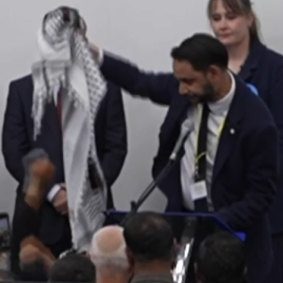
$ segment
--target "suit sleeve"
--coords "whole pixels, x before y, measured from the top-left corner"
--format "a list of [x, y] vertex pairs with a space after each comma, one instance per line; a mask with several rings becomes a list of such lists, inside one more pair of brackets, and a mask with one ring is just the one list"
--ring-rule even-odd
[[171, 73], [163, 74], [156, 74], [142, 71], [134, 65], [124, 60], [105, 53], [103, 61], [101, 68], [103, 75], [109, 80], [113, 82], [127, 91], [132, 94], [147, 98], [158, 104], [165, 105], [169, 105], [170, 103], [172, 94], [175, 93], [178, 88], [177, 81]]
[[240, 231], [246, 231], [259, 219], [266, 213], [274, 197], [278, 183], [279, 170], [278, 153], [278, 138], [276, 130], [274, 126], [271, 125], [251, 132], [246, 142], [248, 144], [243, 153], [245, 156], [245, 177], [245, 183], [242, 184], [245, 186], [245, 194], [243, 199], [235, 202], [215, 213], [234, 229]]
[[120, 89], [112, 84], [109, 84], [109, 88], [107, 96], [106, 114], [105, 117], [104, 138], [102, 160], [102, 166], [108, 186], [110, 187], [114, 182], [117, 178], [122, 168], [127, 152], [127, 139], [126, 124], [122, 96]]
[[23, 183], [24, 174], [24, 170], [23, 166], [22, 161], [23, 156], [29, 152], [30, 148], [30, 144], [28, 139], [28, 135], [26, 130], [25, 121], [24, 108], [23, 110], [22, 102], [18, 94], [18, 90], [15, 83], [11, 83], [9, 87], [9, 91], [6, 109], [4, 117], [4, 121], [2, 135], [2, 151], [4, 156], [4, 160], [7, 168], [10, 173], [19, 183]]

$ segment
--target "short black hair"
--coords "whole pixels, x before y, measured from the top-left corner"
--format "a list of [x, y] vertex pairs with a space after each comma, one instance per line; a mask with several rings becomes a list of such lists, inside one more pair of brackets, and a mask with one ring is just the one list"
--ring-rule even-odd
[[38, 259], [38, 260], [32, 262], [26, 263], [21, 263], [21, 265], [20, 278], [25, 281], [46, 281], [47, 279], [47, 271], [42, 259]]
[[46, 269], [45, 265], [42, 258], [38, 258], [37, 260], [27, 263], [21, 263], [20, 265], [21, 269], [20, 274], [20, 279], [26, 281], [47, 281], [48, 277], [48, 273]]
[[207, 34], [200, 33], [186, 39], [177, 47], [173, 48], [171, 52], [171, 56], [176, 60], [183, 61], [183, 60], [187, 61], [192, 65], [195, 70], [202, 71], [206, 71], [211, 65], [215, 65], [223, 69], [227, 69], [228, 65], [228, 53], [224, 45], [217, 39]]
[[141, 212], [128, 216], [123, 225], [124, 227], [124, 236], [126, 244], [129, 249], [133, 254], [136, 261], [145, 262], [153, 260], [171, 261], [173, 256], [174, 248], [174, 238], [172, 229], [170, 225], [160, 214], [152, 212]]
[[242, 241], [237, 238], [237, 237], [226, 232], [217, 232], [217, 233], [210, 235], [201, 243], [197, 256], [196, 260], [198, 276], [200, 277], [203, 283], [235, 283], [242, 282], [243, 280], [245, 269], [245, 254], [244, 245]]
[[49, 273], [49, 282], [94, 282], [95, 278], [95, 268], [92, 262], [85, 256], [78, 254], [72, 254], [64, 257], [55, 262], [51, 269]]

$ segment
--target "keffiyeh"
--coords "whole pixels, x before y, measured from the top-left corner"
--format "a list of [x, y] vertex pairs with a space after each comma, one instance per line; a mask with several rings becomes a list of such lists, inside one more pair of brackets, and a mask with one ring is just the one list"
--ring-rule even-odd
[[[43, 23], [38, 35], [38, 41], [41, 60], [33, 65], [32, 72], [34, 87], [32, 113], [34, 124], [34, 139], [40, 134], [42, 120], [46, 103], [52, 101], [60, 92], [62, 99], [62, 115], [61, 120], [63, 144], [64, 168], [68, 199], [69, 215], [74, 248], [80, 251], [89, 249], [93, 233], [102, 226], [104, 219], [103, 212], [106, 208], [107, 191], [106, 184], [99, 162], [96, 150], [95, 141], [94, 124], [98, 109], [106, 91], [106, 84], [90, 51], [86, 40], [82, 33], [85, 28], [84, 23], [76, 10], [64, 6], [48, 13], [44, 18]], [[93, 164], [98, 186], [91, 189], [89, 171], [89, 163]]]

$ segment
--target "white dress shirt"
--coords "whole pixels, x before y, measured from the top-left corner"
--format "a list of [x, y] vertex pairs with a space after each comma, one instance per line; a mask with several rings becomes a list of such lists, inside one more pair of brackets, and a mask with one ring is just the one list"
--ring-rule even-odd
[[[230, 91], [222, 99], [212, 103], [208, 103], [209, 111], [208, 124], [206, 162], [206, 180], [207, 198], [209, 210], [213, 211], [213, 206], [211, 198], [211, 187], [213, 168], [219, 140], [225, 123], [226, 117], [235, 93], [236, 86], [235, 79], [231, 73], [229, 72], [232, 82]], [[181, 182], [183, 198], [183, 204], [186, 209], [194, 210], [194, 201], [193, 203], [191, 188], [194, 181], [195, 166], [197, 149], [197, 142], [202, 112], [202, 103], [188, 109], [187, 118], [185, 119], [193, 119], [194, 122], [194, 126], [193, 130], [186, 141], [184, 145], [185, 154], [181, 160]]]

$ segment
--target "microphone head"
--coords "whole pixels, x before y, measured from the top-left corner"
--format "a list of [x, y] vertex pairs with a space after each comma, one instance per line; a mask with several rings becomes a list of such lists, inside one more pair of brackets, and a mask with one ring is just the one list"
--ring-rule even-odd
[[187, 134], [193, 131], [194, 129], [194, 123], [193, 119], [186, 119], [183, 123], [181, 127], [181, 133], [183, 134]]
[[194, 128], [194, 124], [193, 119], [186, 119], [182, 124], [180, 133], [179, 137], [171, 154], [169, 158], [169, 160], [173, 161], [176, 160], [180, 152], [180, 151], [188, 136], [193, 130]]

